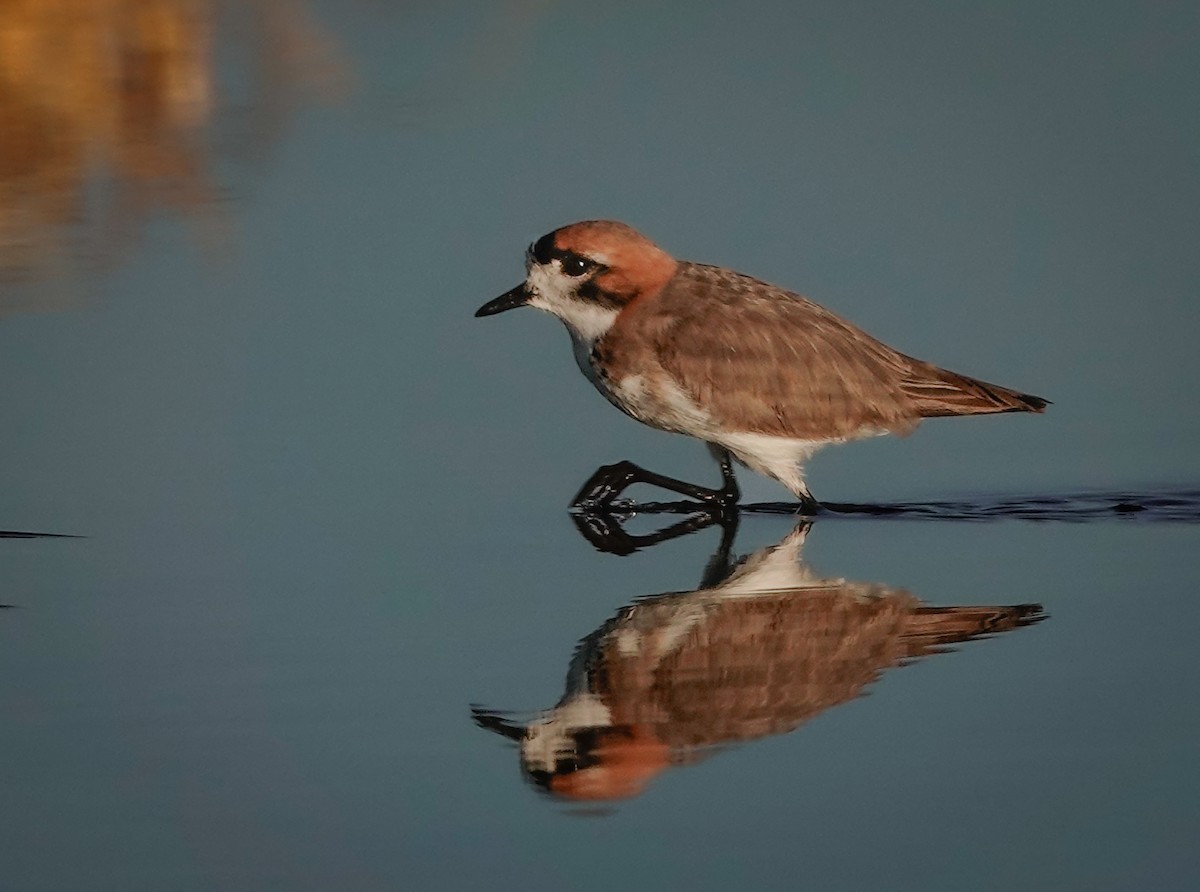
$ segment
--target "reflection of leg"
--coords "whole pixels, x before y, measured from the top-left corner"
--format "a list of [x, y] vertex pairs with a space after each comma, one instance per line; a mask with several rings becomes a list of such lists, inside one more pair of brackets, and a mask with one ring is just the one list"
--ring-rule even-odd
[[710, 445], [710, 449], [720, 464], [722, 476], [722, 488], [711, 489], [647, 470], [629, 461], [623, 461], [599, 468], [580, 489], [572, 503], [573, 507], [586, 510], [607, 508], [627, 488], [636, 483], [648, 484], [693, 498], [705, 505], [724, 510], [735, 506], [739, 497], [739, 490], [734, 476], [730, 454], [726, 450]]
[[648, 534], [636, 535], [628, 533], [623, 527], [619, 519], [610, 513], [590, 511], [573, 512], [571, 516], [579, 531], [597, 550], [622, 556], [703, 529], [719, 522], [723, 529], [722, 543], [726, 538], [725, 530], [728, 526], [736, 529], [737, 517], [736, 512], [718, 514], [711, 512], [698, 513], [665, 528]]
[[722, 529], [722, 533], [719, 545], [705, 566], [700, 585], [700, 590], [713, 588], [725, 581], [733, 570], [735, 563], [732, 548], [738, 526], [738, 511], [722, 513], [719, 519]]

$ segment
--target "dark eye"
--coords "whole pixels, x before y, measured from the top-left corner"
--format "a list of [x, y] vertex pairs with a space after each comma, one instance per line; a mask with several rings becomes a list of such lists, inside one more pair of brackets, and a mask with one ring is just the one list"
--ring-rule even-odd
[[583, 275], [596, 265], [593, 261], [579, 255], [570, 252], [566, 252], [561, 259], [561, 268], [564, 274], [569, 276], [576, 277]]

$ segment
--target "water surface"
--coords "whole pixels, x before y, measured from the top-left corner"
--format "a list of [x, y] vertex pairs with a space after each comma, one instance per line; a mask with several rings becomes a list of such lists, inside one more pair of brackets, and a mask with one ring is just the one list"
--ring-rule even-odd
[[[1197, 17], [1180, 4], [789, 5], [660, 4], [651, 9], [566, 2], [212, 5], [92, 3], [86, 13], [27, 3], [0, 10], [0, 531], [0, 875], [11, 889], [913, 888], [1191, 889], [1200, 881], [1195, 630], [1200, 627], [1196, 408], [1200, 204]], [[717, 482], [705, 449], [622, 418], [577, 374], [560, 324], [531, 311], [476, 321], [473, 310], [517, 281], [524, 245], [551, 228], [586, 217], [623, 218], [684, 258], [723, 264], [806, 293], [909, 354], [1054, 400], [1045, 416], [933, 420], [913, 435], [832, 448], [812, 462], [810, 484], [831, 509], [803, 528], [778, 486], [742, 471], [748, 510], [736, 529], [645, 509], [612, 519], [608, 551], [597, 550], [566, 503], [597, 466], [621, 459], [701, 483]], [[581, 689], [594, 695], [582, 724], [567, 716]]]

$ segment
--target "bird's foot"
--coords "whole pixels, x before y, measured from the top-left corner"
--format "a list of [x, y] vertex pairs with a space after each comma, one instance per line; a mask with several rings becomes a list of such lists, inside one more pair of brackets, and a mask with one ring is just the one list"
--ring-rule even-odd
[[806, 517], [814, 517], [823, 512], [823, 509], [820, 503], [808, 493], [805, 492], [800, 494], [800, 509], [798, 513]]
[[637, 472], [642, 470], [631, 462], [623, 460], [614, 464], [602, 466], [596, 470], [580, 489], [572, 501], [572, 508], [582, 511], [598, 511], [612, 509], [614, 500], [630, 485], [637, 481]]

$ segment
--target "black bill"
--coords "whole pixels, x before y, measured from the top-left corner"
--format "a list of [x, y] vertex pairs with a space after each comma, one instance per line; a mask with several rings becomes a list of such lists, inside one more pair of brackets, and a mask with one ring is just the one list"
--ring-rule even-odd
[[485, 304], [476, 311], [475, 316], [480, 317], [492, 315], [523, 306], [529, 301], [531, 296], [523, 283], [499, 297]]

